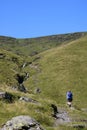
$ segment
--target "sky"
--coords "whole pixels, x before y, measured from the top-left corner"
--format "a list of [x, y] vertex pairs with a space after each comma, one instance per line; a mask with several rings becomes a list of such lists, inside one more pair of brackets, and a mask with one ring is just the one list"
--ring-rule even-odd
[[87, 0], [0, 0], [0, 35], [7, 36], [9, 36], [17, 38], [27, 38], [38, 37], [42, 36], [53, 35], [69, 33], [80, 32], [87, 31]]

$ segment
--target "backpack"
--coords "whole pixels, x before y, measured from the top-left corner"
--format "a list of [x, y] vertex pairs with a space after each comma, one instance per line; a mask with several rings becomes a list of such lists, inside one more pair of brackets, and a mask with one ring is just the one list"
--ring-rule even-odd
[[69, 92], [67, 92], [67, 97], [68, 99], [72, 99], [72, 94], [69, 90]]

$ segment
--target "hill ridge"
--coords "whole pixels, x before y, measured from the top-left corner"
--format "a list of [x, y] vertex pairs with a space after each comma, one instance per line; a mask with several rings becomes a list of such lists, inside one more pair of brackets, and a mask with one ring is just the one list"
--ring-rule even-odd
[[63, 34], [55, 35], [40, 37], [34, 38], [30, 38], [20, 39], [8, 37], [0, 36], [0, 48], [7, 49], [5, 50], [11, 51], [17, 54], [22, 55], [29, 56], [27, 55], [33, 56], [38, 54], [39, 53], [52, 48], [54, 47], [61, 46], [59, 45], [70, 43], [68, 42], [73, 41], [80, 38], [85, 36], [87, 33], [85, 32], [81, 32], [77, 33], [73, 33]]

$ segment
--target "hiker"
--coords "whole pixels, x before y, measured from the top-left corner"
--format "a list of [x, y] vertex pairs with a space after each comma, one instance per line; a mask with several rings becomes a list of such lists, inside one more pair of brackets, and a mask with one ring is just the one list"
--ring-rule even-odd
[[51, 104], [52, 109], [53, 107], [53, 112], [55, 112], [51, 115], [56, 118], [57, 118], [57, 116], [58, 110], [56, 105], [55, 104]]
[[70, 108], [72, 103], [73, 97], [73, 95], [71, 91], [69, 91], [66, 93], [67, 103]]

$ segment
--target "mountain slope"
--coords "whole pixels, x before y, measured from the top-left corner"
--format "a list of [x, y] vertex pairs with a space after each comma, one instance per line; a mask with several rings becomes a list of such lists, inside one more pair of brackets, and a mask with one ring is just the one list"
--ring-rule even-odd
[[13, 53], [14, 52], [7, 51], [3, 49], [0, 49], [0, 83], [4, 84], [4, 83], [8, 85], [13, 85], [13, 86], [17, 84], [16, 75], [21, 73], [25, 73], [27, 71], [23, 70], [25, 71], [22, 71], [23, 65], [24, 64], [31, 62], [32, 62], [33, 58], [31, 60], [31, 57], [28, 57], [26, 58], [23, 56], [18, 55]]
[[[87, 79], [86, 81], [87, 73], [87, 36], [86, 34], [83, 36], [75, 38], [73, 37], [74, 41], [69, 39], [68, 43], [67, 41], [61, 42], [61, 46], [58, 46], [59, 43], [57, 38], [56, 42], [50, 41], [53, 43], [52, 44], [58, 42], [57, 47], [55, 46], [50, 46], [53, 48], [47, 48], [48, 44], [48, 42], [45, 50], [38, 50], [38, 54], [31, 57], [26, 55], [30, 54], [27, 52], [25, 55], [25, 52], [23, 49], [21, 52], [22, 55], [17, 55], [16, 48], [18, 49], [19, 47], [19, 51], [24, 48], [25, 43], [20, 40], [20, 41], [19, 45], [18, 43], [13, 45], [8, 42], [7, 45], [5, 42], [1, 43], [0, 50], [0, 91], [5, 91], [11, 93], [15, 98], [14, 102], [10, 103], [0, 99], [0, 126], [12, 117], [20, 115], [28, 115], [34, 118], [39, 122], [48, 130], [63, 130], [67, 129], [74, 130], [74, 128], [66, 126], [59, 126], [54, 127], [55, 120], [52, 116], [52, 113], [51, 104], [55, 104], [60, 109], [64, 109], [75, 122], [73, 123], [79, 123], [83, 124], [82, 120], [85, 121], [87, 120]], [[24, 76], [26, 72], [29, 73], [29, 78], [26, 80], [24, 80], [23, 85], [28, 89], [27, 93], [22, 92], [18, 90], [15, 90], [11, 87], [19, 85], [18, 82], [17, 77], [16, 79], [17, 74]], [[74, 109], [69, 109], [66, 105], [66, 93], [67, 89], [72, 91], [74, 96], [73, 105]], [[27, 102], [21, 101], [17, 98], [20, 97], [27, 97], [33, 99], [34, 99], [35, 103], [33, 102]], [[39, 88], [41, 92], [40, 93], [36, 93], [36, 88]], [[30, 49], [29, 46], [25, 46], [25, 48]], [[36, 45], [34, 40], [34, 49]], [[46, 42], [43, 41], [44, 46]], [[20, 44], [24, 46], [21, 48]], [[41, 45], [38, 40], [38, 42], [37, 43]], [[14, 48], [10, 47], [14, 45]], [[7, 51], [6, 49], [7, 46]], [[13, 53], [15, 52], [16, 54]]]
[[0, 48], [2, 48], [6, 50], [11, 51], [17, 54], [28, 56], [28, 55], [32, 56], [37, 54], [43, 51], [50, 49], [54, 47], [60, 46], [60, 45], [69, 43], [69, 42], [77, 39], [86, 35], [87, 33], [85, 32], [78, 32], [76, 33], [72, 33], [66, 34], [56, 35], [41, 37], [36, 38], [32, 38], [18, 39], [9, 37], [1, 36], [0, 37]]
[[[80, 107], [87, 107], [87, 102], [86, 104], [87, 96], [87, 78], [86, 80], [87, 74], [87, 40], [87, 36], [85, 37], [80, 39], [69, 43], [69, 44], [56, 48], [52, 49], [41, 54], [42, 60], [41, 58], [40, 63], [42, 70], [41, 74], [39, 76], [39, 82], [38, 86], [41, 86], [43, 90], [45, 95], [47, 95], [48, 98], [52, 98], [58, 102], [56, 103], [62, 102], [60, 103], [65, 103], [65, 95], [66, 91], [70, 89], [72, 90], [74, 94], [74, 98], [75, 104], [79, 106]], [[82, 103], [83, 101], [83, 105]]]

